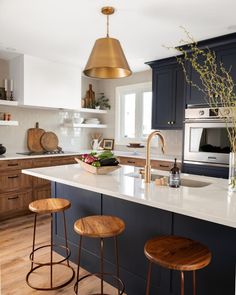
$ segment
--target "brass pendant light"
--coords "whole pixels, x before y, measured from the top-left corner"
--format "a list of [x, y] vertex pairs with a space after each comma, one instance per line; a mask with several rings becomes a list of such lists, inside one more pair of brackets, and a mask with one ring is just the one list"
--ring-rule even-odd
[[95, 43], [87, 63], [84, 70], [84, 74], [89, 77], [93, 78], [110, 79], [121, 78], [129, 76], [132, 74], [125, 56], [121, 46], [119, 40], [109, 37], [109, 15], [113, 14], [115, 10], [113, 7], [103, 7], [101, 10], [102, 13], [107, 16], [107, 35], [105, 38], [101, 38], [97, 39]]

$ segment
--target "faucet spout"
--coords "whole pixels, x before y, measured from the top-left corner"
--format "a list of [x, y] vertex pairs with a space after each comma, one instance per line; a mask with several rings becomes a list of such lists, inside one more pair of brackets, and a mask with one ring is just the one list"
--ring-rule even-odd
[[151, 162], [150, 158], [151, 144], [152, 139], [154, 136], [158, 136], [160, 139], [160, 140], [162, 147], [162, 152], [164, 155], [165, 151], [165, 141], [164, 136], [160, 133], [162, 132], [156, 131], [152, 131], [154, 132], [150, 133], [147, 139], [146, 154], [146, 163], [144, 171], [145, 171], [145, 177], [144, 179], [145, 183], [150, 183], [151, 181]]

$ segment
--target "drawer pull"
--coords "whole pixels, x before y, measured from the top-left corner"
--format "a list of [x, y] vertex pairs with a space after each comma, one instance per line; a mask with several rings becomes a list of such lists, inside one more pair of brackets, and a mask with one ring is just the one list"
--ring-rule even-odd
[[17, 178], [20, 176], [18, 175], [14, 175], [12, 176], [8, 176], [8, 179], [12, 179]]
[[14, 196], [16, 197], [8, 197], [8, 200], [14, 200], [19, 198], [19, 196]]
[[160, 164], [159, 166], [163, 168], [169, 168], [171, 166], [167, 165]]
[[135, 164], [135, 161], [132, 161], [128, 160], [127, 163]]
[[16, 163], [11, 163], [13, 164], [8, 164], [9, 167], [18, 166], [20, 164]]

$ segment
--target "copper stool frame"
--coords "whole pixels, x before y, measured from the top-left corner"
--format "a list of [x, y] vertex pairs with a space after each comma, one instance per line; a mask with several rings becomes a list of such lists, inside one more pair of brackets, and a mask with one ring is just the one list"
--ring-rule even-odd
[[[100, 272], [85, 275], [79, 279], [80, 261], [81, 257], [82, 239], [83, 238], [80, 234], [79, 246], [78, 253], [78, 262], [77, 275], [76, 282], [74, 286], [74, 288], [75, 294], [79, 295], [79, 282], [91, 276], [96, 276], [100, 277], [101, 283], [101, 294], [100, 292], [99, 295], [101, 295], [105, 295], [104, 290], [104, 276], [110, 276], [114, 278], [117, 282], [117, 289], [118, 295], [122, 295], [124, 293], [125, 289], [124, 283], [122, 281], [119, 276], [119, 260], [118, 243], [117, 236], [114, 237], [115, 244], [116, 264], [116, 275], [115, 275], [111, 273], [105, 273], [104, 270], [104, 238], [100, 238]], [[99, 294], [98, 293], [94, 294], [94, 295], [98, 295]], [[93, 294], [89, 294], [92, 295], [93, 295]]]
[[[37, 223], [37, 217], [38, 213], [35, 213], [34, 220], [33, 240], [32, 251], [29, 256], [29, 258], [31, 262], [31, 270], [27, 273], [26, 277], [26, 281], [27, 283], [32, 289], [44, 291], [55, 290], [62, 288], [69, 284], [74, 278], [75, 277], [75, 273], [74, 269], [70, 266], [69, 262], [69, 258], [71, 254], [71, 252], [68, 246], [67, 232], [65, 214], [64, 210], [62, 211], [63, 217], [64, 226], [65, 246], [61, 245], [57, 245], [53, 243], [53, 213], [49, 214], [51, 215], [51, 243], [46, 245], [35, 248], [36, 227]], [[50, 287], [45, 287], [45, 288], [34, 286], [29, 282], [29, 278], [32, 273], [36, 270], [43, 267], [48, 267], [46, 266], [50, 266]], [[58, 265], [56, 264], [60, 264], [71, 269], [72, 271], [72, 276], [65, 282], [56, 286], [53, 286], [53, 265]], [[46, 247], [50, 247], [50, 262], [41, 263], [36, 261], [34, 261], [34, 256], [35, 252], [41, 249]], [[57, 261], [53, 261], [53, 247], [56, 247], [55, 246], [66, 249], [66, 257], [62, 259]], [[66, 260], [68, 264], [63, 264]], [[37, 266], [33, 267], [35, 263]]]
[[[153, 262], [149, 261], [148, 270], [147, 278], [146, 291], [146, 295], [149, 295], [150, 291], [151, 275], [152, 263]], [[192, 271], [191, 271], [193, 275], [193, 295], [196, 295], [196, 271], [194, 270]], [[181, 295], [184, 295], [184, 271], [180, 271], [181, 281]]]

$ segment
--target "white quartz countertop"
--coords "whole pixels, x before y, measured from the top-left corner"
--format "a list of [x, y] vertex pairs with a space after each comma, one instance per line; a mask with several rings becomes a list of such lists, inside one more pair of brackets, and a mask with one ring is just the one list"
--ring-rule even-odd
[[[93, 150], [77, 150], [79, 151], [75, 151], [65, 152], [61, 154], [45, 154], [39, 155], [41, 154], [31, 155], [25, 155], [19, 154], [15, 152], [5, 153], [7, 154], [0, 155], [0, 160], [15, 160], [22, 159], [37, 158], [50, 157], [65, 156], [78, 155], [88, 153], [89, 153]], [[114, 150], [113, 152], [115, 156], [119, 157], [119, 156], [135, 158], [143, 159], [147, 158], [144, 152], [120, 151]], [[173, 161], [174, 163], [174, 159], [177, 158], [177, 162], [181, 162], [181, 157], [172, 155], [158, 154], [151, 154], [151, 159], [154, 160], [169, 161]], [[98, 152], [102, 152], [102, 149], [101, 151]]]
[[[118, 198], [169, 211], [224, 225], [236, 228], [236, 193], [229, 194], [227, 189], [227, 180], [215, 178], [192, 175], [184, 174], [181, 175], [182, 179], [203, 181], [211, 184], [202, 188], [188, 187], [182, 186], [179, 188], [172, 188], [165, 186], [158, 186], [153, 182], [150, 184], [145, 184], [143, 180], [139, 178], [135, 178], [127, 175], [128, 174], [136, 173], [138, 169], [130, 166], [123, 166], [113, 173], [106, 175], [95, 175], [85, 171], [80, 168], [78, 163], [73, 165], [58, 166], [43, 168], [38, 168], [23, 170], [23, 173], [63, 184], [88, 190]], [[168, 172], [155, 170], [156, 173], [168, 176]]]

